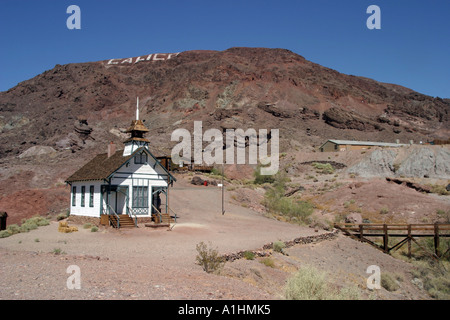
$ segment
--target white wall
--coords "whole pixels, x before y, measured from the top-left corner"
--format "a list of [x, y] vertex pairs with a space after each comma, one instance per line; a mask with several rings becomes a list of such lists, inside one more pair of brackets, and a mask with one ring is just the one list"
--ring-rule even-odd
[[[70, 208], [70, 215], [76, 215], [94, 217], [100, 217], [100, 199], [101, 201], [100, 192], [102, 182], [98, 181], [86, 181], [84, 182], [76, 182], [72, 183], [71, 189]], [[90, 191], [90, 186], [94, 186], [94, 196], [93, 207], [89, 207]], [[86, 189], [85, 194], [85, 204], [83, 208], [81, 205], [81, 186], [85, 186]], [[76, 192], [75, 207], [72, 202], [73, 200], [73, 196], [72, 194], [74, 185], [76, 188]]]
[[[114, 174], [111, 184], [116, 185], [127, 185], [129, 190], [129, 206], [132, 207], [133, 191], [133, 186], [148, 186], [148, 199], [149, 205], [148, 216], [151, 216], [152, 200], [152, 187], [168, 187], [167, 178], [167, 173], [158, 165], [155, 166], [155, 160], [150, 156], [148, 156], [148, 164], [135, 164], [133, 157], [129, 162], [128, 166], [124, 165]], [[139, 215], [140, 218], [146, 215]]]

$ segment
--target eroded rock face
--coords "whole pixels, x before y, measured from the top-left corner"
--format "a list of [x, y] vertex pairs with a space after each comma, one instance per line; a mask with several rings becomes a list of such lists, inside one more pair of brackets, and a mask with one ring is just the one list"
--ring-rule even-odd
[[[400, 149], [395, 150], [391, 149], [378, 149], [369, 154], [364, 160], [350, 168], [347, 172], [357, 174], [363, 177], [382, 177], [397, 176], [427, 178], [450, 179], [450, 149], [445, 147], [438, 147], [416, 146], [410, 147], [405, 151]], [[406, 156], [399, 158], [400, 151], [406, 152]]]
[[323, 113], [323, 120], [328, 124], [334, 127], [341, 129], [353, 129], [361, 131], [380, 131], [385, 129], [376, 122], [369, 119], [354, 112], [350, 112], [334, 107], [333, 107]]
[[423, 147], [415, 149], [401, 164], [397, 172], [400, 175], [411, 177], [421, 177], [440, 178], [445, 179], [450, 177], [450, 150], [447, 148], [439, 148], [434, 150], [430, 148]]
[[362, 161], [349, 169], [348, 172], [357, 174], [362, 177], [390, 176], [394, 174], [394, 161], [397, 155], [396, 151], [389, 149], [376, 149], [367, 157]]

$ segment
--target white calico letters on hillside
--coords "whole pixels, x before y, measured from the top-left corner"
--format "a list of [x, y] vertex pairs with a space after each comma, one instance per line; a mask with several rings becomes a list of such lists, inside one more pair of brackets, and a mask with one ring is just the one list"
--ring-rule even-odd
[[150, 54], [146, 56], [141, 56], [133, 58], [119, 59], [110, 59], [107, 63], [107, 65], [130, 65], [145, 61], [163, 61], [168, 60], [179, 55], [181, 53], [179, 52], [177, 53], [172, 53], [162, 54], [160, 53]]

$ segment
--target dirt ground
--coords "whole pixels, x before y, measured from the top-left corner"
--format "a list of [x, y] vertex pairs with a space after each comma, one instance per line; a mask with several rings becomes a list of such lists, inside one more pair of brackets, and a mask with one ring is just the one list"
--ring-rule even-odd
[[[428, 299], [427, 293], [411, 284], [410, 265], [383, 253], [366, 244], [357, 242], [340, 235], [334, 240], [327, 240], [313, 244], [293, 246], [285, 250], [289, 255], [270, 253], [275, 265], [271, 267], [262, 264], [262, 258], [251, 260], [241, 259], [226, 263], [220, 274], [207, 274], [195, 263], [196, 245], [202, 241], [216, 247], [221, 254], [236, 252], [242, 250], [256, 250], [271, 242], [292, 240], [299, 237], [315, 235], [327, 232], [269, 219], [256, 211], [233, 204], [227, 193], [225, 204], [225, 214], [221, 215], [221, 190], [217, 187], [190, 186], [187, 179], [181, 179], [176, 187], [170, 189], [170, 205], [179, 217], [174, 228], [168, 232], [166, 228], [154, 229], [141, 225], [136, 229], [124, 229], [100, 228], [97, 233], [78, 225], [79, 231], [67, 234], [58, 232], [58, 224], [55, 220], [48, 225], [26, 233], [17, 234], [0, 240], [0, 273], [2, 280], [0, 299], [282, 299], [285, 282], [301, 265], [310, 264], [329, 273], [333, 283], [356, 285], [363, 293], [362, 298], [389, 299]], [[367, 266], [376, 264], [385, 272], [401, 272], [404, 278], [398, 291], [391, 293], [383, 289], [372, 292], [366, 288]], [[69, 276], [66, 269], [72, 265], [78, 265], [81, 273], [81, 289], [68, 289], [66, 284]]]

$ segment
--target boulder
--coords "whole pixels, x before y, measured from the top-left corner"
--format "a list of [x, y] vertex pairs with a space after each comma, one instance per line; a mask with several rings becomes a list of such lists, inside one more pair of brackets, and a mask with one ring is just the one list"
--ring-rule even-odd
[[20, 157], [18, 158], [23, 158], [37, 156], [45, 154], [52, 153], [56, 152], [57, 151], [53, 148], [49, 146], [33, 146], [26, 150], [18, 156]]
[[351, 213], [345, 218], [345, 222], [348, 223], [360, 224], [364, 222], [363, 221], [361, 214], [357, 213]]
[[194, 176], [191, 181], [191, 184], [196, 185], [202, 185], [204, 184], [204, 180], [198, 176]]

